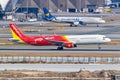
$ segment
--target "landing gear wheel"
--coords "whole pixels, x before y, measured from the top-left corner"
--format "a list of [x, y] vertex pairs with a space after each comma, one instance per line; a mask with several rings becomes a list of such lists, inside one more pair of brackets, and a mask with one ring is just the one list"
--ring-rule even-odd
[[73, 27], [75, 25], [71, 24], [70, 27]]
[[97, 26], [98, 27], [99, 27], [98, 23]]
[[78, 25], [73, 25], [76, 27], [78, 27]]
[[70, 27], [77, 27], [78, 25], [71, 24]]
[[101, 47], [98, 47], [99, 50], [101, 50]]
[[60, 46], [56, 49], [59, 50], [63, 50], [63, 48], [64, 47]]
[[98, 45], [98, 49], [101, 50], [101, 47], [99, 43]]

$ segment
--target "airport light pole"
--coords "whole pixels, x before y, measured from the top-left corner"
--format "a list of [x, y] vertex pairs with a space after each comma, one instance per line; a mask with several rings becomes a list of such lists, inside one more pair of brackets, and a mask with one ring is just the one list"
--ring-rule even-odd
[[13, 20], [13, 15], [14, 11], [13, 6], [14, 8], [13, 4], [13, 0], [11, 1], [12, 5], [11, 8], [12, 6], [12, 22]]
[[65, 0], [66, 2], [65, 1], [66, 6], [65, 4], [66, 8], [66, 12], [68, 12], [68, 7], [67, 0]]
[[27, 0], [26, 11], [27, 9], [26, 16], [27, 21], [28, 19], [28, 0]]
[[50, 11], [50, 1], [48, 0], [48, 8]]

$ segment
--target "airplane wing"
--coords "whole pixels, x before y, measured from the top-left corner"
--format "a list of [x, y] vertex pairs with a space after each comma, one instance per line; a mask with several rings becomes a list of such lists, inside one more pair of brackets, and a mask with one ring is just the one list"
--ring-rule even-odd
[[57, 46], [64, 46], [64, 44], [68, 43], [72, 43], [72, 42], [60, 41], [55, 40], [51, 40], [44, 38], [42, 39], [46, 40], [51, 43]]

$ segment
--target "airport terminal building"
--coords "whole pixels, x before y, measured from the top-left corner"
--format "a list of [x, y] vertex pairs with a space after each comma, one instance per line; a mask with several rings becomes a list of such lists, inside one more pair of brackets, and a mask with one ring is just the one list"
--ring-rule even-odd
[[23, 7], [21, 8], [25, 7], [23, 8], [27, 7], [25, 8], [38, 8], [40, 13], [40, 11], [41, 11], [43, 7], [45, 7], [49, 9], [53, 12], [59, 11], [59, 10], [63, 11], [63, 12], [68, 10], [69, 9], [76, 9], [77, 11], [82, 9], [83, 8], [87, 8], [91, 6], [92, 7], [100, 7], [104, 5], [105, 4], [105, 0], [5, 0], [7, 1], [6, 6], [4, 10], [7, 11], [15, 10], [16, 12], [19, 8]]
[[[41, 13], [43, 8], [44, 7], [48, 8], [50, 11], [54, 13], [55, 11], [55, 13], [58, 12], [85, 12], [83, 11], [88, 12], [94, 12], [98, 7], [102, 7], [106, 4], [106, 0], [4, 0], [4, 2], [1, 0], [0, 3], [2, 7], [1, 13], [3, 9], [3, 11], [7, 14], [12, 13], [10, 14], [17, 13], [21, 13], [26, 15], [28, 14], [37, 16], [39, 12], [40, 13]], [[112, 0], [112, 2], [115, 2], [115, 0]]]
[[81, 12], [85, 10], [85, 11], [88, 10], [86, 11], [91, 12], [97, 8], [103, 6], [105, 4], [105, 0], [3, 0], [5, 1], [1, 0], [0, 1], [1, 6], [0, 15], [0, 19], [4, 18], [3, 17], [3, 12], [5, 12], [5, 15], [13, 15], [15, 13], [21, 13], [20, 15], [22, 14], [23, 15], [24, 13], [24, 17], [26, 17], [25, 15], [28, 15], [29, 13], [29, 16], [33, 15], [37, 16], [39, 12], [40, 13], [41, 13], [43, 8], [44, 7], [48, 8], [51, 12], [56, 12], [54, 13], [59, 12]]
[[116, 4], [116, 7], [120, 7], [120, 0], [111, 0], [113, 4]]

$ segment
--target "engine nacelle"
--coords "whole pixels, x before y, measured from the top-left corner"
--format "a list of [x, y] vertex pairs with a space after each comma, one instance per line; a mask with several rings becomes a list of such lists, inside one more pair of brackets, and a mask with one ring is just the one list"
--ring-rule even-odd
[[79, 22], [75, 21], [77, 22], [72, 23], [77, 26], [78, 24], [79, 26]]
[[86, 25], [84, 22], [80, 21], [79, 20], [79, 24], [84, 25]]
[[66, 43], [65, 42], [64, 47], [69, 48], [77, 47], [77, 45], [72, 43]]

